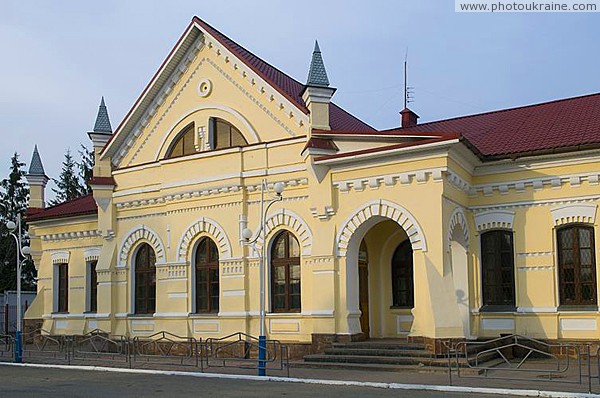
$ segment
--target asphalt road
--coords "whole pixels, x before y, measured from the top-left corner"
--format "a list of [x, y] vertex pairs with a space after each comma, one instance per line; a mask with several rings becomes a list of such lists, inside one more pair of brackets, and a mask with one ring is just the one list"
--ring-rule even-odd
[[471, 398], [482, 398], [501, 397], [497, 395], [425, 392], [427, 391], [408, 391], [361, 387], [334, 386], [294, 383], [270, 382], [176, 376], [129, 374], [93, 371], [40, 368], [27, 368], [7, 366], [0, 366], [0, 397], [25, 397], [29, 398], [46, 397], [91, 397], [134, 397], [138, 398], [155, 397], [179, 398], [184, 397], [312, 397], [402, 397], [431, 398], [438, 397], [451, 398], [467, 396]]

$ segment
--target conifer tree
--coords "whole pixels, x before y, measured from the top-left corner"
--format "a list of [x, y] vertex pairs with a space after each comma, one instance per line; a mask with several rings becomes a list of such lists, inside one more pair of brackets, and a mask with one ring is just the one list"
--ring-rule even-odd
[[71, 154], [70, 150], [67, 150], [62, 165], [62, 170], [58, 179], [53, 179], [53, 180], [57, 187], [52, 189], [55, 194], [55, 199], [49, 203], [52, 206], [66, 202], [77, 198], [85, 194], [85, 188], [82, 184], [79, 178], [79, 175], [76, 169], [77, 165]]
[[90, 181], [93, 175], [94, 157], [94, 152], [88, 149], [85, 145], [81, 144], [81, 148], [79, 151], [80, 157], [81, 155], [81, 160], [78, 164], [80, 176], [81, 181], [83, 181], [83, 194], [88, 194], [92, 193], [92, 189], [90, 185]]
[[[7, 290], [16, 290], [16, 243], [5, 226], [8, 221], [16, 221], [18, 214], [23, 219], [24, 213], [28, 206], [29, 194], [29, 189], [24, 178], [26, 172], [22, 169], [25, 164], [19, 161], [19, 156], [16, 152], [11, 159], [11, 165], [9, 177], [0, 181], [0, 186], [2, 190], [0, 193], [0, 292]], [[27, 261], [23, 266], [22, 273], [22, 286], [23, 290], [35, 290], [35, 269], [31, 261]], [[27, 228], [24, 222], [22, 222], [21, 236], [26, 236]], [[26, 237], [23, 241], [24, 246], [28, 244]]]

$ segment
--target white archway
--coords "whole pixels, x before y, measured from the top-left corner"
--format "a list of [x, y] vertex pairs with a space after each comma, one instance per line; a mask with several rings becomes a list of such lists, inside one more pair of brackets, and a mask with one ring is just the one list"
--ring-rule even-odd
[[119, 253], [119, 267], [126, 267], [131, 251], [140, 240], [145, 240], [151, 245], [155, 252], [157, 265], [158, 264], [166, 262], [164, 246], [158, 234], [148, 227], [144, 225], [142, 225], [131, 230], [121, 245]]
[[189, 226], [183, 234], [179, 241], [178, 248], [178, 262], [184, 262], [188, 259], [196, 239], [199, 235], [204, 234], [209, 235], [217, 245], [219, 249], [219, 259], [222, 260], [231, 258], [232, 254], [232, 250], [230, 242], [224, 230], [219, 223], [212, 219], [207, 217], [202, 217]]
[[[287, 209], [281, 209], [267, 218], [265, 225], [266, 226], [265, 235], [268, 239], [274, 230], [280, 227], [285, 227], [294, 233], [299, 242], [303, 256], [311, 256], [313, 236], [311, 231], [306, 222], [298, 215]], [[262, 250], [264, 243], [261, 237], [259, 237], [256, 244], [257, 250]]]
[[342, 257], [346, 255], [349, 243], [355, 231], [366, 222], [375, 217], [386, 218], [393, 220], [401, 227], [405, 230], [411, 242], [413, 250], [418, 250], [427, 251], [425, 236], [420, 226], [413, 215], [403, 207], [395, 203], [384, 200], [378, 200], [367, 203], [356, 210], [348, 217], [342, 226], [336, 240], [337, 244], [337, 255]]

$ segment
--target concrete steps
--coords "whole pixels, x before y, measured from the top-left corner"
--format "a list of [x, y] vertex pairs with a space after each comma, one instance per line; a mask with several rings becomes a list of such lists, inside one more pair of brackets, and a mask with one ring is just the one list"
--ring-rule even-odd
[[[368, 340], [362, 342], [340, 343], [333, 343], [331, 348], [327, 348], [323, 353], [308, 355], [304, 357], [304, 361], [292, 363], [292, 367], [365, 370], [413, 372], [425, 372], [448, 373], [448, 358], [444, 355], [435, 355], [428, 351], [420, 344], [409, 343], [404, 340]], [[496, 361], [493, 353], [480, 358], [479, 366], [484, 362], [489, 363], [491, 367]], [[465, 359], [459, 359], [459, 366], [467, 372], [479, 373], [475, 370], [470, 369]], [[453, 366], [456, 364], [453, 358]]]

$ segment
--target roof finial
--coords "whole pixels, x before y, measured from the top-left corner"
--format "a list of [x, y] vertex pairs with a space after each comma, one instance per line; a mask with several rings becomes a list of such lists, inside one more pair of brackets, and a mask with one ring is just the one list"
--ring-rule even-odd
[[104, 99], [103, 95], [101, 101], [99, 108], [96, 120], [93, 131], [103, 133], [113, 133]]
[[45, 172], [44, 169], [38, 149], [37, 145], [35, 145], [30, 165], [28, 174], [32, 176], [45, 176]]
[[319, 46], [317, 41], [315, 39], [315, 45], [311, 61], [308, 77], [306, 85], [308, 86], [329, 87], [329, 82], [324, 64]]

